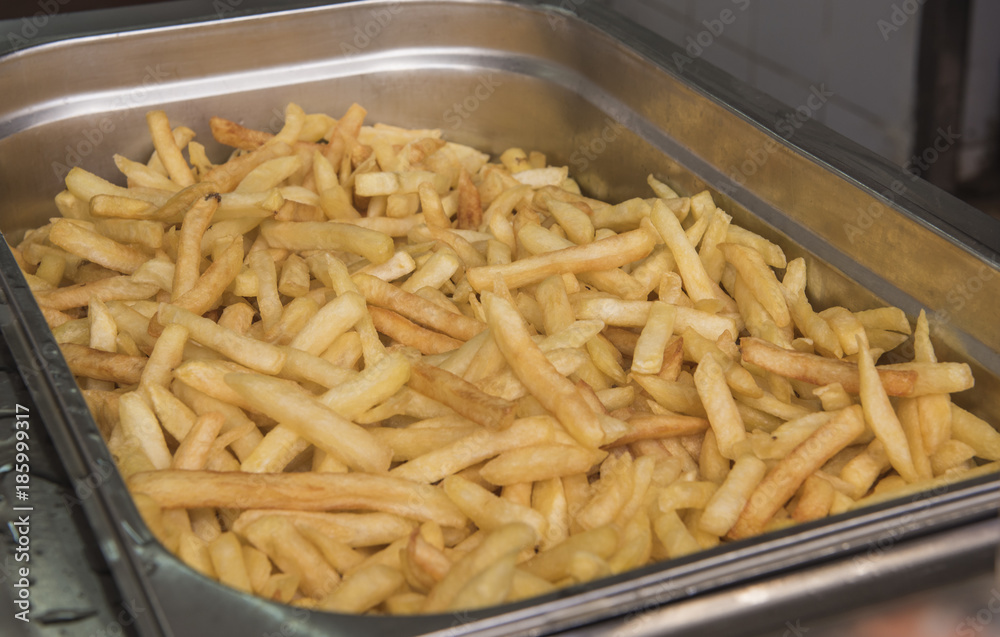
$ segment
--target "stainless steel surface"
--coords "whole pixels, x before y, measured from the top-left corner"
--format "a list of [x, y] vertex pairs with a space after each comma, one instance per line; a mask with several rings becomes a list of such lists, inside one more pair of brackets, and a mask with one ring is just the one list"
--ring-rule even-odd
[[[0, 116], [0, 229], [13, 236], [55, 214], [51, 201], [71, 163], [106, 176], [115, 174], [111, 153], [141, 158], [150, 153], [144, 111], [164, 107], [173, 121], [192, 126], [214, 156], [220, 156], [206, 127], [209, 115], [223, 115], [256, 127], [275, 128], [285, 102], [294, 100], [308, 111], [341, 112], [354, 100], [368, 107], [372, 121], [443, 129], [448, 138], [498, 152], [511, 145], [541, 150], [555, 163], [566, 163], [592, 195], [617, 200], [646, 193], [645, 176], [651, 172], [689, 193], [710, 185], [737, 222], [760, 231], [811, 262], [810, 294], [818, 304], [841, 303], [857, 309], [888, 301], [914, 315], [921, 306], [949, 312], [934, 324], [934, 336], [950, 358], [970, 361], [980, 380], [962, 403], [1000, 423], [1000, 331], [995, 328], [1000, 302], [999, 225], [808, 120], [784, 139], [785, 108], [693, 59], [678, 73], [674, 47], [588, 3], [578, 5], [579, 18], [560, 9], [504, 2], [360, 3], [76, 40], [27, 50], [0, 60], [0, 81], [7, 89]], [[664, 563], [525, 603], [485, 611], [411, 619], [361, 618], [309, 612], [247, 598], [192, 573], [156, 544], [139, 519], [70, 375], [8, 253], [2, 253], [2, 284], [15, 319], [3, 329], [73, 480], [107, 474], [98, 491], [83, 504], [119, 586], [140, 596], [151, 612], [138, 620], [143, 634], [270, 634], [288, 628], [297, 635], [366, 633], [523, 634], [561, 630], [768, 577], [865, 550], [870, 543], [890, 538], [895, 543], [992, 517], [1000, 490], [996, 476]], [[765, 154], [751, 172], [740, 165], [757, 148]], [[920, 558], [934, 564], [937, 554], [925, 551]]]
[[[974, 581], [981, 598], [973, 599], [971, 611], [975, 616], [979, 602], [987, 606], [997, 589], [992, 585], [993, 558], [1000, 533], [1000, 519], [964, 527], [953, 532], [891, 546], [873, 546], [863, 554], [759, 582], [629, 614], [573, 631], [582, 637], [612, 634], [616, 637], [645, 637], [668, 634], [673, 636], [759, 634], [779, 626], [778, 634], [801, 636], [807, 633], [817, 637], [819, 626], [830, 623], [829, 616], [855, 606], [883, 603], [931, 588], [940, 588], [964, 580]], [[962, 632], [934, 632], [935, 637]], [[963, 617], [959, 615], [952, 625], [957, 629]], [[994, 612], [1000, 614], [999, 598]], [[985, 628], [990, 622], [976, 620]], [[914, 632], [906, 637], [920, 637]]]

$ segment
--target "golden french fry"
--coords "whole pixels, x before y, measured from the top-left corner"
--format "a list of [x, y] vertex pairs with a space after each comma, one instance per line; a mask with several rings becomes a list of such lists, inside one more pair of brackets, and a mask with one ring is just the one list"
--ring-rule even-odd
[[199, 416], [178, 447], [174, 455], [171, 465], [172, 469], [193, 470], [203, 469], [207, 462], [213, 444], [225, 422], [225, 415], [216, 412]]
[[720, 453], [726, 458], [735, 459], [737, 446], [746, 438], [746, 430], [721, 368], [714, 355], [709, 355], [704, 357], [695, 372], [694, 379], [698, 394], [707, 414], [708, 419], [716, 438]]
[[649, 218], [658, 233], [669, 248], [677, 264], [678, 270], [684, 282], [684, 286], [693, 301], [712, 299], [722, 302], [727, 311], [736, 311], [736, 303], [722, 291], [718, 284], [709, 277], [694, 247], [688, 239], [675, 213], [671, 210], [663, 199], [659, 199], [654, 202]]
[[171, 299], [176, 300], [195, 286], [200, 274], [201, 250], [201, 240], [210, 223], [221, 199], [217, 193], [212, 193], [196, 200], [184, 217], [184, 221], [181, 227], [178, 240], [173, 282], [171, 292]]
[[533, 482], [586, 472], [605, 458], [607, 452], [562, 444], [543, 444], [523, 447], [503, 452], [480, 469], [480, 475], [489, 482], [496, 485], [508, 485], [526, 482]]
[[208, 549], [214, 569], [220, 581], [239, 590], [249, 593], [253, 590], [244, 557], [243, 547], [236, 535], [230, 532], [226, 532], [219, 535], [216, 539], [209, 543]]
[[556, 415], [562, 425], [584, 446], [593, 448], [609, 441], [596, 416], [571, 381], [559, 374], [530, 338], [525, 327], [523, 320], [510, 302], [491, 293], [484, 293], [482, 298], [490, 330], [505, 359], [528, 390], [550, 411]]
[[173, 182], [182, 187], [190, 186], [196, 181], [190, 167], [184, 159], [172, 133], [166, 113], [162, 111], [151, 111], [146, 114], [147, 124], [157, 153]]
[[300, 251], [315, 250], [342, 250], [363, 256], [373, 263], [384, 263], [394, 254], [393, 239], [387, 234], [347, 223], [323, 222], [265, 221], [261, 226], [261, 233], [271, 247]]
[[781, 285], [777, 280], [773, 271], [765, 262], [762, 256], [756, 251], [737, 244], [721, 243], [719, 247], [725, 257], [726, 261], [732, 265], [760, 303], [770, 315], [779, 328], [789, 325], [791, 318]]
[[184, 309], [170, 304], [162, 303], [156, 316], [162, 325], [179, 324], [188, 329], [191, 339], [227, 356], [236, 362], [263, 373], [278, 373], [284, 364], [286, 355], [276, 347], [241, 335]]
[[124, 385], [133, 385], [140, 381], [142, 372], [147, 362], [146, 357], [112, 353], [72, 343], [61, 343], [60, 348], [72, 373], [77, 376], [101, 380], [111, 381]]
[[225, 507], [235, 505], [244, 508], [286, 509], [290, 506], [303, 511], [365, 510], [392, 513], [419, 520], [433, 520], [444, 526], [463, 526], [467, 517], [437, 488], [390, 477], [370, 474], [292, 473], [269, 474], [249, 473], [164, 470], [133, 475], [130, 481], [131, 488], [138, 492], [147, 493], [164, 508]]
[[388, 310], [375, 306], [368, 306], [368, 312], [376, 330], [381, 333], [404, 345], [414, 347], [422, 353], [427, 354], [440, 354], [458, 349], [461, 345], [461, 341], [440, 333], [425, 329], [392, 310]]
[[165, 441], [160, 424], [152, 410], [138, 393], [130, 392], [121, 396], [119, 403], [120, 417], [124, 433], [137, 443], [154, 468], [159, 469], [165, 469], [171, 465], [172, 458]]
[[466, 341], [483, 331], [486, 326], [480, 322], [462, 315], [458, 315], [443, 309], [434, 303], [397, 287], [376, 277], [364, 274], [354, 275], [353, 280], [369, 304], [394, 311], [409, 319], [459, 340]]
[[500, 275], [507, 287], [513, 289], [539, 281], [553, 274], [591, 272], [611, 269], [644, 257], [652, 251], [654, 240], [651, 234], [643, 230], [635, 230], [584, 245], [571, 247], [521, 259], [510, 264], [472, 267], [466, 273], [467, 281], [478, 291], [491, 290], [496, 276]]
[[[817, 385], [840, 383], [844, 390], [851, 394], [857, 394], [860, 390], [860, 377], [857, 365], [850, 363], [781, 348], [756, 338], [740, 338], [740, 345], [743, 361], [784, 376]], [[893, 396], [904, 396], [913, 394], [919, 374], [916, 370], [894, 368], [889, 365], [876, 368], [882, 386], [887, 394]]]
[[476, 386], [449, 372], [430, 365], [418, 364], [413, 366], [409, 382], [411, 388], [452, 408], [459, 414], [488, 429], [498, 430], [507, 428], [514, 421], [515, 404], [482, 392]]
[[115, 271], [130, 274], [136, 271], [143, 263], [149, 259], [149, 255], [138, 249], [125, 245], [69, 220], [58, 220], [53, 224], [48, 237], [52, 243], [70, 253], [81, 257]]
[[447, 445], [435, 449], [391, 470], [390, 475], [419, 482], [432, 483], [472, 465], [497, 455], [507, 450], [550, 441], [554, 434], [554, 427], [549, 416], [516, 419], [507, 429], [499, 431], [478, 430]]
[[728, 537], [738, 539], [757, 534], [798, 489], [805, 479], [834, 455], [853, 441], [865, 428], [861, 407], [855, 406], [839, 411], [836, 416], [821, 427], [770, 470], [753, 491], [734, 525], [728, 532]]
[[365, 302], [363, 297], [354, 292], [347, 292], [326, 303], [306, 324], [302, 329], [292, 340], [289, 346], [309, 353], [316, 356], [322, 353], [340, 336], [361, 320], [365, 313]]
[[953, 404], [951, 404], [951, 425], [953, 438], [970, 446], [975, 450], [976, 456], [993, 461], [1000, 461], [1000, 434], [990, 424], [971, 413]]
[[256, 409], [278, 420], [327, 453], [355, 469], [370, 472], [383, 472], [388, 469], [391, 459], [391, 450], [382, 445], [365, 430], [347, 420], [326, 406], [294, 382], [253, 374], [237, 374], [225, 375], [225, 381]]
[[916, 482], [921, 478], [916, 471], [907, 438], [876, 372], [867, 344], [864, 339], [858, 338], [859, 353], [860, 397], [866, 421], [876, 437], [883, 443], [887, 455], [893, 467], [907, 482]]
[[345, 578], [341, 584], [319, 602], [318, 607], [327, 611], [347, 613], [362, 613], [376, 606], [384, 601], [404, 583], [404, 577], [398, 570], [382, 564], [374, 564], [362, 568]]
[[461, 593], [478, 575], [506, 557], [515, 556], [523, 550], [537, 544], [538, 534], [532, 527], [521, 523], [511, 523], [500, 526], [486, 536], [478, 546], [456, 562], [446, 575], [429, 593], [423, 608], [423, 612], [439, 612], [449, 608]]

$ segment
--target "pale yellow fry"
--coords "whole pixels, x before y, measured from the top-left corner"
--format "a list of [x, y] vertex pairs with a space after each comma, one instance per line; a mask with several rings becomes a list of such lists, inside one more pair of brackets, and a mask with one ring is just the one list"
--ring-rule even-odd
[[842, 358], [844, 353], [840, 339], [824, 318], [820, 315], [814, 312], [803, 291], [793, 292], [783, 286], [779, 286], [779, 290], [784, 294], [788, 309], [797, 327], [804, 336], [813, 340], [816, 351], [826, 356], [837, 358]]
[[883, 444], [891, 464], [902, 477], [909, 482], [916, 482], [919, 478], [915, 468], [906, 436], [877, 374], [866, 340], [858, 337], [858, 369], [860, 380], [860, 397], [866, 422], [876, 436]]
[[356, 571], [344, 579], [340, 585], [318, 603], [318, 608], [332, 612], [349, 613], [362, 613], [376, 606], [384, 601], [405, 583], [402, 573], [398, 570], [382, 564], [372, 564]]
[[324, 451], [351, 467], [361, 471], [382, 472], [387, 470], [391, 461], [391, 450], [380, 443], [365, 430], [345, 419], [322, 403], [295, 382], [254, 374], [227, 374], [224, 380], [257, 410], [281, 422]]
[[518, 448], [503, 452], [480, 469], [480, 475], [489, 482], [496, 485], [505, 485], [546, 480], [563, 476], [587, 472], [606, 457], [607, 453], [603, 451], [583, 448], [574, 445], [554, 444], [543, 444]]
[[649, 218], [658, 233], [673, 255], [687, 292], [693, 301], [699, 301], [707, 299], [716, 299], [722, 302], [727, 311], [736, 312], [735, 302], [723, 292], [717, 283], [710, 278], [695, 248], [689, 241], [676, 215], [661, 198], [654, 202]]
[[392, 238], [387, 234], [348, 223], [326, 222], [301, 222], [265, 221], [261, 226], [261, 233], [271, 247], [283, 248], [296, 251], [319, 250], [342, 250], [363, 256], [373, 263], [382, 263], [391, 258], [395, 250]]
[[787, 261], [782, 249], [775, 244], [754, 233], [739, 226], [730, 225], [727, 229], [725, 242], [741, 245], [755, 250], [760, 253], [767, 265], [775, 268], [782, 269], [786, 267]]
[[154, 384], [163, 387], [169, 387], [174, 369], [181, 364], [185, 345], [189, 335], [188, 329], [180, 325], [172, 324], [165, 328], [158, 339], [143, 370], [140, 380], [140, 385]]
[[443, 526], [460, 527], [468, 520], [440, 489], [386, 476], [360, 473], [337, 474], [304, 472], [292, 473], [259, 473], [162, 470], [133, 475], [128, 482], [134, 491], [147, 493], [164, 508], [230, 507], [254, 509], [295, 509], [303, 511], [380, 511], [420, 520], [434, 520]]
[[172, 181], [182, 187], [193, 185], [196, 181], [193, 173], [183, 156], [175, 140], [169, 121], [165, 112], [159, 110], [146, 113], [147, 124], [156, 152]]
[[171, 290], [171, 300], [176, 300], [194, 287], [201, 273], [200, 266], [202, 257], [201, 248], [202, 237], [210, 224], [221, 198], [216, 192], [206, 196], [198, 198], [184, 216], [184, 220], [181, 226], [177, 245], [173, 284]]
[[130, 274], [136, 271], [143, 263], [149, 259], [149, 255], [138, 249], [119, 243], [73, 221], [62, 219], [52, 225], [48, 238], [50, 242], [68, 252], [115, 271]]
[[661, 512], [655, 516], [653, 527], [655, 534], [663, 546], [667, 558], [676, 558], [701, 550], [697, 541], [678, 514], [676, 510], [671, 509]]
[[631, 370], [636, 373], [658, 374], [662, 367], [664, 350], [669, 339], [673, 332], [676, 315], [676, 307], [656, 300], [651, 306], [648, 320], [641, 332], [633, 354], [633, 360]]
[[154, 413], [139, 393], [130, 391], [119, 398], [119, 416], [125, 434], [137, 442], [142, 451], [156, 469], [165, 469], [171, 465], [172, 457], [167, 447], [160, 424]]
[[225, 422], [225, 415], [218, 413], [210, 413], [199, 416], [178, 447], [174, 455], [171, 465], [172, 469], [197, 470], [205, 468], [213, 443]]
[[547, 530], [547, 522], [541, 514], [531, 508], [497, 496], [477, 484], [458, 475], [452, 475], [442, 480], [443, 491], [454, 504], [482, 530], [491, 531], [512, 523], [520, 523], [530, 526], [533, 530], [536, 538], [544, 537]]
[[[224, 292], [240, 272], [243, 260], [243, 242], [242, 237], [236, 237], [217, 255], [212, 263], [187, 291], [172, 303], [199, 315], [217, 306]], [[170, 287], [165, 289], [172, 289], [172, 278]]]
[[364, 297], [355, 292], [346, 292], [327, 303], [312, 317], [290, 343], [290, 347], [304, 351], [316, 356], [321, 354], [340, 336], [347, 331], [366, 315], [366, 306]]
[[619, 545], [619, 531], [615, 525], [606, 525], [571, 535], [567, 539], [524, 562], [518, 567], [531, 574], [551, 582], [558, 581], [567, 575], [571, 556], [579, 551], [588, 551], [604, 559], [610, 558]]
[[898, 401], [895, 411], [907, 440], [916, 473], [921, 480], [931, 478], [933, 474], [931, 469], [930, 454], [925, 450], [921, 428], [918, 398], [903, 398]]
[[251, 544], [268, 555], [283, 572], [296, 575], [299, 579], [299, 585], [303, 593], [311, 597], [323, 597], [341, 581], [340, 576], [324, 558], [321, 552], [298, 532], [289, 520], [276, 516], [269, 516], [259, 519], [241, 532]]
[[253, 590], [244, 557], [243, 547], [236, 535], [230, 532], [225, 532], [209, 543], [208, 548], [212, 563], [220, 582], [236, 589], [249, 593]]
[[515, 572], [516, 554], [512, 552], [500, 558], [490, 566], [470, 579], [454, 598], [449, 606], [451, 611], [469, 610], [491, 606], [501, 603], [507, 598], [512, 586]]
[[956, 405], [951, 404], [951, 425], [953, 438], [970, 446], [975, 450], [977, 456], [992, 461], [1000, 461], [1000, 434], [987, 422]]
[[146, 384], [141, 386], [149, 400], [155, 413], [160, 421], [162, 426], [175, 440], [179, 441], [184, 439], [197, 418], [197, 414], [193, 411], [167, 388], [157, 384]]
[[507, 429], [499, 431], [479, 430], [452, 443], [433, 450], [393, 469], [390, 474], [397, 477], [425, 483], [434, 483], [447, 476], [508, 450], [550, 441], [554, 434], [554, 424], [548, 415], [515, 420]]
[[266, 250], [258, 250], [250, 253], [249, 258], [250, 267], [256, 275], [258, 283], [257, 292], [258, 309], [261, 316], [262, 327], [266, 331], [272, 328], [280, 319], [283, 308], [277, 287], [277, 271], [273, 257]]
[[266, 161], [255, 168], [246, 175], [235, 188], [234, 193], [247, 193], [266, 192], [280, 185], [289, 177], [302, 168], [302, 162], [298, 156], [294, 155], [286, 157], [280, 157]]
[[646, 230], [636, 230], [586, 244], [528, 257], [509, 264], [473, 267], [467, 271], [466, 278], [476, 291], [492, 290], [496, 275], [500, 275], [508, 288], [513, 289], [537, 282], [553, 274], [590, 272], [613, 269], [645, 257], [653, 250], [654, 238]]
[[423, 609], [424, 612], [440, 612], [451, 607], [453, 602], [470, 583], [477, 576], [505, 557], [518, 555], [521, 551], [536, 544], [538, 540], [538, 535], [535, 530], [525, 524], [514, 522], [499, 527], [487, 535], [477, 547], [457, 561], [448, 573], [429, 593]]
[[243, 460], [240, 466], [241, 471], [251, 473], [275, 473], [284, 470], [293, 460], [310, 447], [311, 443], [303, 438], [293, 429], [279, 424], [271, 429]]
[[113, 353], [117, 351], [117, 337], [118, 331], [116, 322], [107, 305], [98, 299], [91, 299], [88, 309], [88, 317], [90, 321], [90, 339], [89, 344], [90, 348]]
[[563, 426], [585, 447], [594, 448], [606, 442], [605, 434], [596, 415], [570, 380], [558, 373], [528, 334], [524, 320], [510, 302], [492, 293], [483, 293], [482, 300], [490, 329], [497, 344], [511, 368], [532, 395], [539, 400], [544, 407], [554, 414]]
[[967, 363], [945, 362], [906, 362], [879, 366], [879, 371], [914, 372], [917, 376], [912, 390], [906, 396], [922, 396], [938, 394], [952, 394], [970, 389], [976, 384], [970, 368]]
[[720, 453], [726, 458], [735, 459], [737, 455], [736, 449], [739, 444], [746, 439], [746, 429], [729, 388], [721, 367], [713, 354], [704, 357], [695, 372], [694, 379], [698, 394], [707, 414], [708, 419], [716, 438]]
[[170, 304], [161, 303], [157, 315], [159, 322], [165, 326], [171, 324], [179, 324], [188, 329], [191, 339], [211, 349], [227, 356], [236, 362], [263, 373], [274, 374], [280, 371], [287, 355], [275, 346], [252, 339], [220, 326], [212, 321]]
[[782, 460], [770, 471], [751, 493], [746, 505], [728, 535], [732, 539], [740, 539], [760, 533], [775, 514], [794, 494], [809, 475], [813, 473], [864, 431], [864, 422], [861, 407], [853, 406], [838, 412], [835, 418], [826, 423]]
[[443, 283], [448, 280], [458, 271], [462, 264], [458, 256], [449, 251], [442, 251], [436, 253], [407, 278], [399, 287], [404, 292], [414, 293], [421, 288], [428, 287], [435, 289], [440, 288]]
[[778, 327], [784, 327], [790, 324], [791, 318], [781, 285], [777, 280], [773, 271], [765, 262], [762, 256], [756, 251], [737, 244], [721, 243], [719, 247], [726, 259], [736, 270], [742, 279], [750, 288], [753, 294], [770, 315]]
[[544, 516], [547, 523], [546, 533], [541, 539], [539, 546], [540, 550], [546, 550], [565, 540], [569, 535], [569, 510], [563, 482], [560, 478], [552, 478], [536, 482], [533, 487], [531, 495], [531, 505], [533, 509], [539, 512]]
[[763, 478], [767, 470], [767, 464], [749, 453], [738, 457], [725, 480], [708, 502], [699, 521], [699, 528], [714, 535], [722, 536], [728, 533], [744, 508], [751, 494]]

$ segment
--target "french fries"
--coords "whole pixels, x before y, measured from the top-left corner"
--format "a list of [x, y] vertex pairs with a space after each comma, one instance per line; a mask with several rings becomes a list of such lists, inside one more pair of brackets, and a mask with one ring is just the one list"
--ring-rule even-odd
[[707, 191], [684, 198], [650, 175], [653, 197], [613, 205], [582, 196], [565, 167], [547, 166], [542, 154], [512, 147], [496, 161], [471, 148], [443, 140], [440, 131], [364, 125], [365, 110], [354, 104], [339, 120], [289, 105], [283, 130], [274, 135], [213, 117], [214, 138], [242, 152], [214, 166], [186, 127], [171, 128], [165, 112], [147, 116], [156, 156], [148, 163], [115, 156], [128, 188], [74, 167], [56, 204], [66, 216], [26, 235], [15, 254], [142, 514], [157, 537], [191, 567], [241, 591], [322, 611], [407, 614], [457, 611], [516, 601], [633, 568], [998, 468], [1000, 432], [950, 399], [974, 383], [968, 365], [937, 361], [925, 315], [916, 320], [913, 361], [879, 366], [880, 351], [897, 346], [912, 330], [897, 308], [814, 310], [807, 295], [804, 260], [788, 261], [778, 245], [733, 224]]

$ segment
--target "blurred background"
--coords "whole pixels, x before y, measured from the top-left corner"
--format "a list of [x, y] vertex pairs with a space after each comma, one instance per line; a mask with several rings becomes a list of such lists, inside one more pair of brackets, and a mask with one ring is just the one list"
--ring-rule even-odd
[[[830, 97], [812, 116], [827, 126], [988, 213], [1000, 217], [1000, 40], [995, 34], [1000, 21], [1000, 3], [995, 0], [547, 0], [568, 10], [585, 2], [599, 2], [681, 46], [692, 59], [701, 58], [793, 107], [803, 106], [815, 90]], [[176, 0], [158, 3], [140, 0], [4, 0], [0, 5], [0, 53], [78, 33], [96, 33], [173, 22], [223, 18], [262, 11], [322, 4], [319, 0]], [[92, 11], [105, 8], [119, 8], [114, 13]]]

